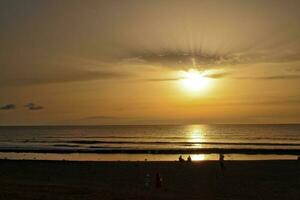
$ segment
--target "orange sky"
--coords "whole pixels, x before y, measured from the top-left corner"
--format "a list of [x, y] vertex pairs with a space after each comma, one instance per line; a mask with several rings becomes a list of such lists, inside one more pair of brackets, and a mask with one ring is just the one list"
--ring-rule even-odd
[[[300, 50], [299, 1], [178, 1], [174, 0], [170, 1], [76, 1], [16, 1], [0, 1], [0, 125], [94, 124], [150, 124], [189, 123], [300, 123]], [[182, 85], [183, 81], [191, 70], [203, 77], [208, 82], [206, 86], [193, 91]]]

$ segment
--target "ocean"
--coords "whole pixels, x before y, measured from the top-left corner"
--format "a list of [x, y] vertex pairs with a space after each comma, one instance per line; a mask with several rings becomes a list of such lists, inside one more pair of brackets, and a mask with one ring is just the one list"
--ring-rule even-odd
[[300, 124], [289, 124], [287, 125], [117, 125], [95, 126], [6, 126], [0, 127], [0, 159], [39, 159], [62, 160], [176, 160], [180, 154], [186, 155], [191, 154], [194, 160], [212, 160], [217, 159], [219, 153], [225, 153], [227, 159], [292, 159], [299, 155], [300, 149]]

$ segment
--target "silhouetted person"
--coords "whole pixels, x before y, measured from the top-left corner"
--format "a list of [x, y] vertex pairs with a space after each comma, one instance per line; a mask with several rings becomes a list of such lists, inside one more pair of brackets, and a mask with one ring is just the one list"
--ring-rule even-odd
[[224, 160], [224, 155], [223, 154], [219, 154], [219, 162], [221, 169], [225, 169]]
[[179, 162], [184, 162], [185, 161], [182, 157], [182, 155], [180, 155], [179, 158]]
[[187, 162], [191, 163], [192, 161], [192, 159], [190, 155], [189, 155], [187, 159]]
[[162, 186], [162, 178], [159, 173], [156, 173], [156, 188], [161, 188]]

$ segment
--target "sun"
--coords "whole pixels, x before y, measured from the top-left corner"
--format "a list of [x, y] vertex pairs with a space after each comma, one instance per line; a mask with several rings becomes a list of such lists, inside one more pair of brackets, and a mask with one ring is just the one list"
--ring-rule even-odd
[[209, 85], [209, 78], [205, 77], [203, 73], [202, 75], [199, 71], [191, 69], [191, 70], [184, 72], [183, 73], [183, 78], [181, 79], [181, 83], [183, 87], [187, 90], [193, 92], [197, 92], [206, 89]]

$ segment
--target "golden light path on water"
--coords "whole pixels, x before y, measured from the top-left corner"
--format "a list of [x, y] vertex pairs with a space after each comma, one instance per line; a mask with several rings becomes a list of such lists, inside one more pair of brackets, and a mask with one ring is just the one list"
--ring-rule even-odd
[[[190, 125], [189, 128], [187, 138], [188, 136], [188, 142], [195, 143], [197, 143], [192, 146], [194, 148], [201, 148], [204, 146], [201, 143], [205, 141], [205, 137], [203, 133], [203, 127], [202, 127], [199, 125]], [[207, 155], [203, 154], [192, 154], [191, 157], [193, 161], [200, 161], [205, 160], [207, 159]]]
[[207, 160], [206, 157], [206, 155], [204, 154], [197, 154], [195, 155], [191, 155], [192, 160], [195, 161], [200, 161]]

